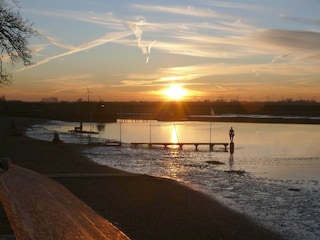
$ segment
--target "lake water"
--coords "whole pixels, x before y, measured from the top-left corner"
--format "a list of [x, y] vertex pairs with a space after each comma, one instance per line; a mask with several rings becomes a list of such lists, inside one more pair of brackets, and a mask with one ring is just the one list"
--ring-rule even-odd
[[[117, 123], [99, 124], [84, 123], [84, 130], [100, 132], [90, 137], [90, 141], [119, 140], [123, 142], [122, 147], [88, 147], [83, 153], [97, 163], [133, 172], [174, 179], [195, 189], [202, 191], [232, 208], [249, 215], [258, 222], [281, 233], [287, 239], [320, 239], [320, 150], [319, 146], [320, 138], [320, 125], [277, 124], [193, 122], [122, 121]], [[28, 131], [29, 136], [39, 139], [51, 141], [53, 137], [54, 132], [58, 132], [61, 139], [65, 142], [88, 143], [89, 137], [85, 135], [73, 134], [68, 132], [80, 123], [75, 123], [56, 121], [52, 121], [46, 124], [35, 126]], [[174, 143], [191, 142], [229, 142], [228, 133], [231, 125], [235, 131], [235, 151], [233, 155], [225, 151], [223, 146], [215, 146], [213, 151], [209, 151], [209, 146], [199, 146], [196, 152], [194, 146], [184, 146], [181, 151], [177, 146], [168, 148], [158, 147], [148, 148], [147, 146], [131, 147], [130, 142], [170, 142]], [[222, 164], [212, 164], [218, 161]]]

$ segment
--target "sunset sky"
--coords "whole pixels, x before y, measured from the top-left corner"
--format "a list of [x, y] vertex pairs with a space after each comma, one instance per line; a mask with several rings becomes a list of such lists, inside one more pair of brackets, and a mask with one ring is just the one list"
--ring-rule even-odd
[[[33, 54], [33, 65], [28, 67], [17, 65], [9, 69], [13, 74], [13, 85], [0, 88], [0, 95], [4, 95], [7, 100], [39, 101], [43, 98], [56, 97], [60, 100], [67, 101], [87, 100], [89, 90], [90, 101], [143, 101], [168, 100], [168, 93], [178, 92], [177, 98], [194, 101], [225, 99], [223, 100], [256, 101], [279, 100], [290, 98], [299, 99], [320, 100], [320, 0], [267, 0], [221, 1], [199, 0], [179, 1], [175, 0], [147, 1], [122, 0], [118, 1], [96, 0], [20, 0], [21, 15], [33, 23], [40, 35], [29, 40]], [[174, 83], [175, 87], [168, 90]]]

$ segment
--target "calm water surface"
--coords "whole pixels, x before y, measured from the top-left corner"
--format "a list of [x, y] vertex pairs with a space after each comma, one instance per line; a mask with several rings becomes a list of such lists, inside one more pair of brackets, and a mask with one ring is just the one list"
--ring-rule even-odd
[[[235, 209], [249, 215], [257, 221], [279, 232], [287, 239], [320, 239], [320, 149], [318, 144], [320, 140], [320, 125], [234, 123], [184, 122], [126, 121], [121, 121], [117, 123], [103, 124], [84, 124], [85, 130], [98, 131], [99, 134], [91, 136], [90, 141], [120, 140], [124, 143], [122, 147], [89, 147], [83, 152], [97, 163], [129, 171], [174, 179], [206, 193]], [[67, 132], [79, 124], [73, 123], [53, 121], [47, 124], [35, 126], [28, 132], [29, 136], [45, 140], [52, 140], [54, 131], [57, 131], [64, 142], [77, 142], [88, 143], [89, 136], [73, 134]], [[183, 150], [174, 147], [165, 149], [161, 147], [129, 147], [131, 142], [214, 142], [229, 142], [228, 132], [231, 126], [235, 129], [235, 153], [231, 155], [220, 146], [216, 146], [213, 152], [209, 152], [209, 146], [199, 146], [198, 151], [192, 146], [184, 146]], [[231, 170], [239, 171], [240, 174], [227, 172]], [[214, 160], [223, 164], [211, 164]]]

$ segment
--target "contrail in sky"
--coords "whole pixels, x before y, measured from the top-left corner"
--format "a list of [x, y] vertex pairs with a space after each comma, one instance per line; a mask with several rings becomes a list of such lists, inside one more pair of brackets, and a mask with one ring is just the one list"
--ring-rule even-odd
[[54, 38], [50, 36], [48, 36], [42, 33], [40, 33], [40, 35], [50, 42], [50, 43], [59, 47], [71, 50], [72, 49], [76, 49], [77, 47], [73, 45], [62, 43], [57, 40]]
[[[128, 32], [120, 32], [108, 33], [102, 37], [89, 42], [83, 44], [79, 46], [75, 46], [60, 44], [60, 47], [63, 47], [69, 49], [70, 51], [49, 57], [37, 63], [20, 69], [15, 72], [20, 72], [28, 69], [36, 67], [62, 57], [74, 54], [83, 51], [88, 50], [92, 48], [97, 47], [112, 41], [130, 36], [131, 34], [132, 36], [132, 32], [126, 31]], [[51, 43], [50, 38], [47, 38]]]
[[143, 21], [139, 21], [141, 22], [135, 23], [129, 22], [127, 23], [130, 28], [135, 36], [137, 40], [138, 46], [142, 51], [143, 54], [148, 55], [146, 58], [146, 63], [150, 62], [149, 61], [149, 57], [151, 50], [152, 46], [157, 42], [155, 41], [154, 41], [147, 47], [143, 44], [142, 43], [142, 38], [143, 30], [138, 26], [143, 24]]
[[292, 54], [290, 51], [289, 53], [278, 56], [274, 58], [271, 62], [271, 63], [275, 63], [275, 62], [283, 59], [288, 57], [292, 55]]
[[149, 61], [149, 54], [150, 56], [152, 46], [157, 42], [156, 40], [154, 41], [149, 45], [147, 53], [148, 55], [146, 59], [146, 63], [150, 62]]
[[143, 54], [146, 54], [147, 52], [147, 51], [146, 47], [142, 46], [142, 38], [143, 30], [139, 27], [139, 23], [136, 23], [128, 22], [128, 25], [132, 31], [135, 36], [136, 37], [139, 48], [142, 50]]

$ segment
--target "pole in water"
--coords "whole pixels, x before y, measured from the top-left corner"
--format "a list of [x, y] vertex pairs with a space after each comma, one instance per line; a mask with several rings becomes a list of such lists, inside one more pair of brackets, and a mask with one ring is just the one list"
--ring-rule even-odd
[[210, 121], [210, 135], [209, 139], [210, 145], [211, 143], [212, 129], [211, 128], [212, 128], [211, 124], [212, 126], [212, 121]]
[[119, 133], [120, 137], [119, 135], [120, 141], [121, 143], [122, 141], [122, 119], [119, 119]]
[[149, 124], [149, 142], [151, 145], [152, 139], [152, 128], [151, 119], [150, 117]]
[[234, 143], [232, 140], [230, 143], [230, 153], [233, 154], [234, 152]]

